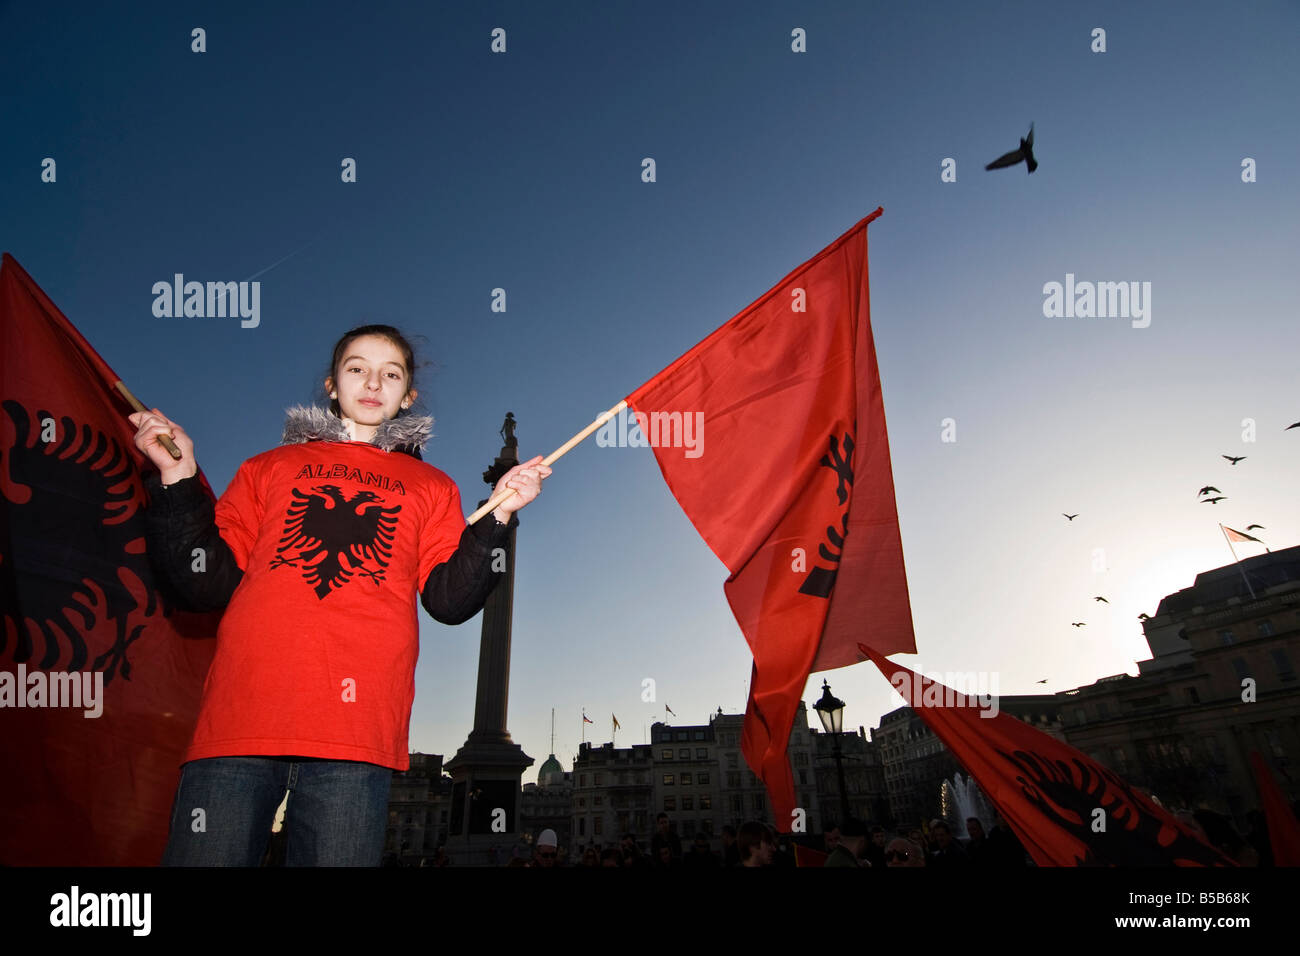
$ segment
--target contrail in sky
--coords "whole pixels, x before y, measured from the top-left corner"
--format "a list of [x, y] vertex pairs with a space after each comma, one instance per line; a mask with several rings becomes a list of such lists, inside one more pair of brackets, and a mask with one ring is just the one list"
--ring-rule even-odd
[[252, 280], [276, 267], [299, 253], [317, 240], [313, 239], [303, 246], [256, 273], [248, 277], [244, 281], [248, 281]]

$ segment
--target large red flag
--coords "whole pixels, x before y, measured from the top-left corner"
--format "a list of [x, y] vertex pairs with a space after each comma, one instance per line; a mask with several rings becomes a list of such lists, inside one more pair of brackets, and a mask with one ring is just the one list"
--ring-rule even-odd
[[857, 663], [856, 642], [866, 636], [892, 653], [915, 651], [881, 390], [869, 314], [866, 226], [883, 211], [879, 208], [626, 398], [675, 498], [730, 574], [723, 589], [755, 658], [741, 746], [748, 764], [769, 790], [775, 824], [788, 833], [796, 800], [786, 749], [797, 708], [810, 672]]
[[142, 458], [134, 446], [128, 405], [112, 386], [117, 377], [23, 269], [6, 252], [0, 270], [0, 593], [4, 627], [0, 639], [0, 808], [0, 865], [156, 865], [164, 849], [180, 759], [194, 727], [200, 693], [214, 647], [216, 615], [183, 614], [168, 605], [157, 591], [144, 548]]
[[1249, 757], [1256, 779], [1261, 808], [1265, 815], [1275, 866], [1300, 866], [1300, 823], [1261, 755], [1252, 749]]
[[888, 660], [878, 650], [859, 643], [859, 651], [870, 659], [976, 781], [1039, 866], [1110, 865], [1131, 866], [1154, 865], [1236, 865], [1109, 769], [1074, 748], [1008, 714], [991, 709], [980, 697], [967, 696]]

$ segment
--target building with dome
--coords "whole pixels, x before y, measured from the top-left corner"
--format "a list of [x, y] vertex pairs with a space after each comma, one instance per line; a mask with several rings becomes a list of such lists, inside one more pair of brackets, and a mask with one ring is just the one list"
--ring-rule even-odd
[[519, 821], [519, 833], [530, 845], [544, 829], [553, 829], [557, 835], [559, 847], [569, 849], [571, 828], [572, 773], [565, 770], [552, 752], [539, 768], [537, 782], [524, 784], [521, 790]]

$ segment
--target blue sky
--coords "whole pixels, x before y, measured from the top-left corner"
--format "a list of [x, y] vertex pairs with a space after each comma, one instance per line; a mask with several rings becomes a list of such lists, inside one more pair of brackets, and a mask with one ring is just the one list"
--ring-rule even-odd
[[[515, 412], [522, 456], [549, 452], [877, 207], [885, 212], [869, 229], [872, 309], [918, 646], [914, 669], [997, 671], [1002, 694], [1062, 690], [1128, 670], [1148, 655], [1136, 615], [1231, 557], [1216, 524], [1263, 524], [1274, 551], [1297, 543], [1294, 478], [1300, 459], [1295, 363], [1294, 271], [1300, 204], [1295, 3], [1191, 3], [1129, 5], [777, 3], [169, 4], [81, 5], [75, 18], [44, 4], [0, 4], [1, 246], [15, 256], [134, 391], [193, 435], [199, 464], [220, 492], [243, 460], [278, 443], [285, 406], [314, 400], [336, 337], [363, 321], [391, 322], [418, 337], [422, 407], [438, 421], [426, 458], [453, 477], [471, 511], [505, 411]], [[569, 767], [585, 706], [600, 742], [617, 713], [620, 745], [636, 742], [669, 703], [683, 725], [743, 709], [751, 657], [721, 591], [726, 573], [671, 497], [648, 448], [600, 448], [590, 439], [561, 460], [519, 529], [509, 730], [540, 765], [556, 708], [556, 754]], [[410, 747], [451, 757], [471, 727], [480, 619], [449, 629], [425, 617]], [[198, 281], [248, 279], [261, 281], [261, 322], [153, 316], [151, 287], [178, 272]], [[1044, 284], [1075, 280], [1151, 282], [1151, 319], [1044, 317]], [[874, 724], [895, 702], [886, 681], [866, 663], [827, 674], [852, 726]], [[1037, 169], [983, 170], [1034, 122]], [[1205, 483], [1229, 496], [1215, 507], [1196, 503]], [[356, 158], [357, 182], [340, 182], [342, 158]], [[56, 158], [57, 183], [40, 182], [43, 158]], [[190, 52], [193, 27], [206, 29], [207, 52]], [[1106, 29], [1106, 53], [1089, 51], [1094, 27]], [[657, 182], [641, 182], [642, 158], [656, 159]], [[507, 312], [489, 310], [495, 287], [507, 289]], [[656, 679], [657, 703], [641, 702], [643, 678]], [[807, 53], [791, 52], [792, 29], [806, 30]], [[1242, 158], [1256, 160], [1257, 182], [1242, 183]], [[495, 27], [506, 30], [506, 53], [489, 51]], [[940, 181], [944, 159], [956, 159], [957, 182]], [[946, 418], [956, 420], [957, 441], [941, 441]], [[1256, 441], [1243, 441], [1243, 419], [1257, 422]]]

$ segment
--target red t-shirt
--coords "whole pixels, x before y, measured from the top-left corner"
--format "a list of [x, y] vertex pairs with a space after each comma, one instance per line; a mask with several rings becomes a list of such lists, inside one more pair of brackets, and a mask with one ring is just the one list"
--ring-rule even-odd
[[408, 735], [418, 651], [418, 594], [433, 568], [453, 555], [466, 525], [456, 484], [440, 470], [407, 454], [384, 451], [369, 442], [312, 441], [281, 446], [245, 461], [215, 506], [216, 525], [244, 574], [219, 625], [216, 650], [205, 684], [195, 733], [183, 760], [242, 755], [291, 755], [370, 762], [400, 770], [409, 768]]

